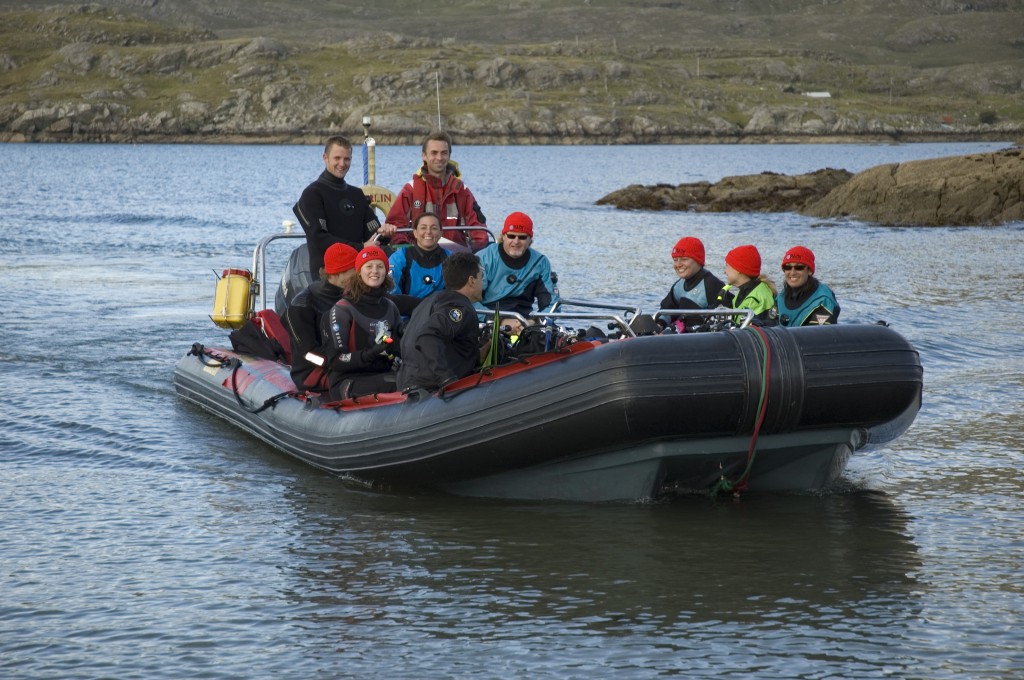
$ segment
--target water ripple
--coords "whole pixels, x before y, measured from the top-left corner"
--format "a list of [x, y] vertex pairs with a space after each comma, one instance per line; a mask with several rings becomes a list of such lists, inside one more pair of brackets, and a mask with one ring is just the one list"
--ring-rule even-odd
[[[1013, 677], [1024, 673], [1017, 629], [1024, 607], [1020, 578], [1024, 400], [1024, 309], [1008, 302], [1024, 296], [1024, 224], [982, 229], [900, 229], [787, 215], [626, 212], [594, 205], [596, 198], [629, 183], [698, 181], [747, 172], [805, 172], [828, 166], [856, 168], [989, 146], [839, 145], [635, 147], [458, 147], [463, 170], [494, 225], [511, 209], [528, 211], [537, 222], [536, 247], [549, 256], [567, 296], [634, 299], [655, 307], [674, 279], [667, 253], [684, 233], [703, 238], [709, 268], [721, 274], [725, 252], [740, 243], [757, 243], [768, 275], [778, 283], [781, 254], [796, 242], [815, 250], [819, 276], [839, 293], [844, 321], [886, 320], [918, 347], [925, 372], [924, 404], [916, 423], [895, 443], [853, 456], [843, 482], [827, 494], [676, 499], [666, 503], [587, 506], [496, 502], [369, 492], [302, 465], [174, 396], [172, 366], [194, 342], [225, 341], [209, 320], [216, 269], [250, 266], [253, 242], [288, 218], [297, 193], [319, 172], [320, 148], [254, 146], [0, 145], [0, 200], [8, 225], [0, 245], [0, 304], [5, 310], [0, 368], [0, 676], [32, 678], [470, 677], [647, 678], [655, 676], [776, 678]], [[378, 148], [379, 184], [396, 187], [407, 181], [420, 154], [413, 146]], [[70, 183], [52, 167], [87, 167]], [[159, 163], [161, 183], [139, 183]]]

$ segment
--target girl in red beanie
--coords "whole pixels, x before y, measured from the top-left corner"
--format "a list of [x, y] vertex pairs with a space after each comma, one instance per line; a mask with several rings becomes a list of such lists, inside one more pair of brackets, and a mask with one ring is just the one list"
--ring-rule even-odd
[[[735, 309], [751, 309], [754, 313], [753, 323], [764, 326], [777, 325], [776, 291], [770, 279], [761, 275], [761, 256], [754, 245], [742, 245], [731, 250], [725, 257], [726, 266], [725, 271], [727, 284], [733, 288], [723, 293], [722, 303]], [[737, 323], [742, 322], [743, 317], [738, 316], [733, 319]]]
[[[700, 239], [693, 237], [684, 237], [677, 242], [671, 252], [674, 271], [678, 277], [660, 304], [660, 309], [709, 309], [719, 297], [724, 286], [723, 282], [705, 268], [705, 249]], [[704, 322], [705, 318], [698, 315], [658, 315], [657, 320], [661, 327], [670, 326], [680, 333], [693, 329]]]
[[355, 264], [358, 275], [345, 295], [321, 320], [321, 326], [331, 398], [336, 400], [380, 392], [395, 391], [395, 374], [392, 370], [394, 355], [398, 352], [401, 317], [397, 305], [385, 295], [393, 286], [386, 253], [378, 246], [366, 246], [356, 255]]

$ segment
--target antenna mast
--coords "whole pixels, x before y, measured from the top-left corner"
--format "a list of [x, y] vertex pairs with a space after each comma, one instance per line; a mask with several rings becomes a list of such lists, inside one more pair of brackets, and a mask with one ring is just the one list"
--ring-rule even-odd
[[362, 124], [364, 128], [364, 135], [363, 156], [364, 166], [363, 181], [364, 185], [375, 184], [375, 140], [370, 135], [370, 128], [372, 121], [371, 116], [363, 116], [362, 120]]
[[442, 129], [441, 116], [441, 107], [439, 89], [439, 73], [435, 70], [436, 97], [437, 101], [438, 123], [438, 130]]

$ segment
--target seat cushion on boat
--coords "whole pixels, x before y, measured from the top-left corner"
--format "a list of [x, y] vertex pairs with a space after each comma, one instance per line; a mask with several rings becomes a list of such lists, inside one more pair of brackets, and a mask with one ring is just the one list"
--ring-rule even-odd
[[275, 310], [269, 309], [265, 309], [256, 313], [256, 322], [263, 332], [270, 340], [275, 341], [283, 348], [285, 364], [292, 365], [290, 338], [278, 315]]

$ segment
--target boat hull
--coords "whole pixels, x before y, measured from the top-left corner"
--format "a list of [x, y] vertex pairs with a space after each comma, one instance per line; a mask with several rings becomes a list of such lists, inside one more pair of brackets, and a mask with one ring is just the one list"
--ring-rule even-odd
[[378, 486], [425, 487], [470, 496], [598, 501], [656, 497], [667, 492], [707, 491], [721, 480], [742, 481], [747, 490], [818, 490], [839, 478], [852, 452], [894, 439], [911, 424], [921, 404], [922, 370], [916, 350], [897, 333], [882, 326], [842, 325], [807, 329], [766, 329], [687, 335], [642, 337], [603, 344], [579, 343], [563, 353], [551, 353], [460, 381], [442, 397], [420, 393], [371, 397], [328, 406], [289, 396], [257, 413], [251, 412], [291, 387], [286, 366], [218, 349], [212, 354], [241, 361], [239, 366], [209, 366], [196, 356], [185, 356], [176, 366], [175, 385], [180, 395], [282, 450], [324, 470]]

